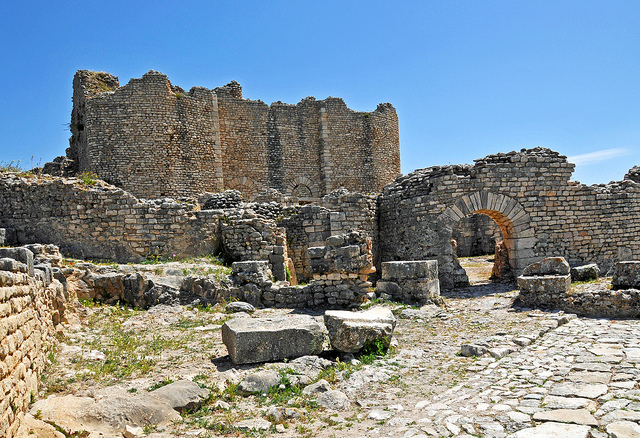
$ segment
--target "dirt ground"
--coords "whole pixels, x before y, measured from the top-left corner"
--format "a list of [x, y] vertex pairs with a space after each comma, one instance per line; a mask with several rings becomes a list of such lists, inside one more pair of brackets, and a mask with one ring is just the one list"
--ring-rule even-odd
[[[221, 325], [234, 315], [225, 312], [224, 306], [206, 307], [158, 306], [146, 311], [87, 303], [77, 309], [82, 323], [66, 326], [61, 334], [59, 348], [49, 354], [51, 365], [43, 378], [39, 398], [65, 394], [102, 398], [118, 392], [141, 393], [180, 379], [188, 379], [210, 389], [211, 395], [203, 407], [194, 412], [184, 414], [182, 421], [156, 426], [145, 426], [145, 434], [154, 437], [262, 436], [266, 435], [323, 437], [342, 436], [403, 436], [401, 432], [411, 426], [420, 427], [428, 435], [432, 432], [420, 422], [419, 414], [410, 410], [418, 403], [432, 398], [486, 367], [496, 359], [459, 356], [461, 344], [479, 340], [499, 344], [514, 337], [535, 333], [544, 322], [535, 313], [511, 308], [516, 292], [513, 283], [490, 283], [488, 279], [492, 265], [491, 256], [460, 259], [472, 282], [470, 287], [441, 292], [446, 304], [442, 307], [428, 306], [421, 309], [395, 303], [383, 303], [392, 308], [398, 319], [394, 335], [396, 341], [386, 356], [365, 357], [353, 362], [331, 350], [327, 342], [323, 356], [335, 364], [312, 378], [324, 378], [335, 388], [347, 394], [351, 406], [345, 410], [332, 410], [321, 407], [285, 379], [280, 388], [265, 395], [242, 396], [237, 393], [237, 383], [245, 376], [259, 369], [273, 367], [286, 371], [286, 364], [262, 364], [255, 366], [232, 366], [221, 338]], [[255, 418], [271, 419], [272, 425], [263, 431], [237, 429], [238, 421]], [[292, 312], [287, 309], [259, 309], [251, 316], [262, 317]], [[268, 412], [271, 407], [294, 409], [276, 421]], [[380, 419], [370, 413], [374, 410], [393, 413], [393, 417]], [[309, 313], [321, 319], [321, 311]]]

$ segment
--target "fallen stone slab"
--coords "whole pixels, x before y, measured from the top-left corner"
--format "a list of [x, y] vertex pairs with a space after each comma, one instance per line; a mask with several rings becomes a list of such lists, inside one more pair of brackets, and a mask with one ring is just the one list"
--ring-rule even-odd
[[587, 409], [558, 409], [556, 410], [544, 411], [535, 413], [533, 416], [533, 420], [538, 421], [551, 421], [555, 422], [579, 424], [598, 427], [598, 422]]
[[243, 364], [275, 361], [309, 355], [316, 355], [322, 352], [323, 337], [321, 325], [312, 316], [302, 315], [289, 315], [272, 318], [235, 318], [226, 322], [222, 327], [222, 339], [234, 364]]
[[249, 419], [232, 424], [236, 429], [249, 431], [252, 430], [261, 431], [268, 430], [271, 426], [271, 422], [263, 419]]
[[374, 410], [369, 413], [367, 418], [380, 421], [387, 420], [391, 418], [394, 414], [392, 412], [386, 411], [385, 411]]
[[166, 403], [174, 409], [180, 412], [187, 410], [193, 410], [198, 408], [209, 395], [209, 390], [201, 387], [192, 381], [184, 380], [180, 380], [152, 391], [150, 395]]
[[268, 393], [269, 390], [279, 384], [280, 380], [280, 375], [277, 371], [271, 370], [263, 370], [245, 377], [238, 385], [238, 391], [243, 394], [262, 393]]
[[331, 390], [321, 393], [317, 396], [316, 400], [319, 405], [324, 407], [328, 409], [339, 410], [344, 410], [349, 408], [350, 403], [347, 395], [340, 391], [336, 390]]
[[640, 288], [640, 261], [620, 261], [622, 262], [617, 262], [615, 266], [611, 284], [613, 289], [628, 289], [632, 288], [636, 289]]
[[327, 392], [332, 389], [329, 383], [324, 379], [322, 379], [317, 382], [309, 385], [305, 387], [302, 391], [303, 394], [308, 395], [312, 395]]
[[590, 426], [558, 423], [552, 422], [548, 422], [535, 427], [523, 429], [515, 433], [507, 436], [510, 438], [587, 438], [590, 436]]
[[390, 309], [383, 307], [378, 307], [362, 312], [338, 311], [325, 311], [324, 320], [330, 339], [331, 345], [335, 350], [346, 353], [356, 353], [362, 350], [367, 343], [379, 341], [384, 342], [388, 346], [391, 339], [396, 322], [396, 319]]
[[77, 397], [70, 395], [59, 397], [53, 396], [38, 401], [32, 405], [30, 411], [34, 416], [37, 412], [40, 419], [49, 423], [53, 422], [70, 433], [77, 432], [84, 430], [108, 435], [113, 434], [121, 434], [126, 424], [134, 426], [139, 426], [163, 424], [183, 419], [173, 408], [164, 402], [149, 395], [128, 395], [110, 397], [97, 401], [89, 397]]
[[492, 348], [488, 350], [490, 355], [497, 360], [502, 358], [516, 351], [512, 348], [508, 347], [495, 347], [497, 348]]
[[460, 355], [464, 357], [479, 357], [488, 352], [488, 348], [484, 346], [473, 344], [462, 344], [461, 347]]
[[249, 303], [240, 301], [232, 302], [226, 305], [225, 310], [230, 313], [244, 312], [250, 314], [255, 313], [255, 307]]

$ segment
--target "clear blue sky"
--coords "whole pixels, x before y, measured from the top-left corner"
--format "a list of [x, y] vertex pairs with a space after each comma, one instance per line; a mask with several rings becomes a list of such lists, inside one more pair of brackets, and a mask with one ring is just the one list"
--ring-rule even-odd
[[391, 102], [399, 112], [402, 172], [434, 165], [469, 163], [488, 154], [538, 146], [553, 148], [579, 164], [573, 178], [587, 184], [620, 180], [632, 165], [640, 165], [640, 1], [487, 0], [479, 1], [254, 1], [19, 1], [4, 0], [0, 17], [0, 161], [45, 162], [63, 154], [68, 144], [73, 74], [79, 69], [106, 71], [119, 76], [121, 85], [153, 68], [167, 74], [172, 83], [188, 89], [195, 85], [214, 88], [235, 79], [241, 83], [246, 98], [294, 103], [311, 94], [320, 100], [329, 96], [342, 97], [351, 109], [371, 112], [379, 102]]

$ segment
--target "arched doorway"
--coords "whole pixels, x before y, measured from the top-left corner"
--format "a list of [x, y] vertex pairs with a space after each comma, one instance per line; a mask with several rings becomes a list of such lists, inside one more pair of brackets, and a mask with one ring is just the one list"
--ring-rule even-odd
[[[533, 249], [537, 241], [531, 223], [531, 217], [516, 200], [504, 195], [484, 190], [457, 197], [455, 202], [448, 206], [438, 219], [444, 239], [450, 241], [453, 237], [453, 230], [456, 224], [465, 217], [471, 214], [478, 213], [486, 215], [495, 221], [500, 228], [508, 255], [508, 262], [514, 276], [520, 275], [525, 266], [536, 260]], [[438, 257], [439, 265], [443, 267], [442, 272], [451, 272], [451, 279], [440, 279], [445, 282], [445, 286], [463, 286], [465, 274], [460, 272], [462, 269], [456, 259], [453, 250], [443, 251], [443, 255]]]
[[459, 221], [453, 228], [452, 244], [459, 263], [465, 270], [471, 284], [484, 283], [491, 281], [504, 281], [512, 278], [508, 261], [508, 253], [503, 243], [502, 231], [499, 225], [487, 215], [479, 213], [472, 213]]

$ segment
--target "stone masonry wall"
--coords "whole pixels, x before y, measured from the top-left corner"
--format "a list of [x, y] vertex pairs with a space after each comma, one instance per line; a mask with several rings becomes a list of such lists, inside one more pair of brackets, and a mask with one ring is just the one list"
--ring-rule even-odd
[[75, 178], [45, 177], [24, 177], [4, 172], [0, 177], [0, 226], [14, 229], [19, 244], [34, 243], [52, 243], [58, 245], [65, 254], [84, 259], [112, 260], [120, 262], [139, 262], [149, 255], [157, 255], [182, 257], [217, 253], [220, 247], [219, 219], [222, 213], [218, 211], [194, 211], [194, 205], [179, 203], [171, 199], [149, 201], [139, 200], [123, 190], [101, 182], [88, 185]]
[[[218, 108], [216, 95], [210, 90], [196, 86], [186, 93], [178, 87], [173, 87], [166, 76], [152, 70], [139, 79], [133, 79], [125, 86], [117, 87], [117, 82], [104, 87], [95, 87], [97, 73], [82, 71], [77, 73], [74, 82], [74, 115], [71, 144], [74, 149], [71, 155], [78, 159], [77, 171], [94, 173], [104, 180], [127, 190], [138, 197], [155, 198], [166, 196], [188, 196], [207, 191], [220, 191], [223, 187], [221, 164], [222, 160], [218, 121]], [[115, 87], [114, 91], [103, 91]]]
[[247, 301], [256, 306], [305, 308], [324, 307], [334, 308], [357, 307], [368, 298], [372, 285], [368, 280], [368, 275], [375, 270], [371, 250], [371, 239], [366, 233], [356, 230], [348, 233], [331, 236], [327, 239], [327, 245], [312, 248], [310, 252], [313, 279], [305, 286], [292, 286], [285, 282], [272, 282], [271, 272], [266, 261], [249, 261], [233, 263], [233, 287], [224, 291], [206, 291], [214, 286], [202, 281], [199, 293], [208, 296], [216, 296], [220, 299], [238, 299]]
[[11, 258], [0, 258], [0, 432], [0, 436], [10, 438], [16, 437], [22, 418], [33, 398], [37, 394], [40, 375], [47, 363], [47, 347], [54, 343], [54, 325], [52, 315], [54, 311], [54, 296], [57, 288], [61, 288], [60, 283], [47, 281], [42, 275], [34, 275], [33, 267]]
[[[276, 102], [269, 106], [263, 102], [242, 98], [242, 87], [236, 82], [211, 90], [195, 86], [187, 93], [170, 83], [165, 75], [151, 71], [121, 87], [116, 76], [101, 72], [80, 71], [75, 75], [70, 147], [66, 157], [74, 161], [66, 173], [90, 171], [107, 181], [125, 189], [138, 197], [191, 196], [207, 191], [215, 192], [228, 188], [240, 190], [247, 200], [266, 188], [272, 188], [305, 202], [316, 201], [329, 192], [340, 187], [364, 193], [377, 193], [400, 172], [398, 118], [392, 104], [381, 104], [371, 113], [351, 111], [341, 98], [330, 98], [318, 101], [311, 96], [294, 105]], [[49, 172], [70, 165], [63, 157], [44, 166]]]
[[420, 170], [399, 178], [384, 189], [380, 199], [380, 248], [382, 261], [438, 259], [441, 287], [450, 288], [455, 284], [459, 267], [454, 260], [451, 242], [452, 230], [456, 223], [471, 213], [485, 213], [499, 224], [508, 250], [511, 268], [518, 276], [528, 264], [548, 256], [564, 256], [572, 266], [596, 262], [606, 271], [617, 260], [640, 259], [640, 184], [629, 179], [605, 185], [586, 186], [569, 180], [574, 167], [565, 157], [548, 149], [537, 148], [516, 152], [495, 154], [476, 161], [476, 165], [437, 166]]
[[321, 105], [320, 109], [322, 136], [322, 149], [321, 154], [325, 184], [325, 194], [342, 187], [352, 191], [367, 193], [377, 193], [399, 173], [400, 165], [399, 142], [398, 119], [394, 108], [389, 104], [380, 104], [373, 113], [359, 113], [348, 109], [343, 100], [336, 98], [327, 98]]
[[223, 155], [222, 168], [225, 189], [231, 189], [240, 190], [246, 199], [269, 185], [269, 153], [267, 145], [267, 124], [269, 117], [269, 106], [263, 102], [246, 99], [242, 99], [242, 95], [235, 97], [229, 93], [227, 87], [215, 88], [218, 99], [220, 135]]
[[377, 249], [378, 237], [377, 205], [376, 196], [350, 192], [341, 188], [322, 198], [321, 205], [306, 205], [301, 208], [299, 214], [286, 217], [282, 220], [282, 225], [286, 230], [287, 246], [299, 280], [305, 281], [311, 278], [312, 274], [309, 263], [308, 248], [313, 247], [324, 246], [327, 238], [333, 235], [343, 234], [355, 229], [363, 231], [372, 239], [374, 265], [378, 260], [378, 253]]
[[284, 228], [278, 227], [274, 221], [258, 215], [252, 211], [245, 211], [241, 209], [226, 211], [221, 221], [221, 239], [223, 246], [223, 252], [228, 262], [245, 261], [268, 261], [272, 272], [276, 280], [283, 281], [287, 279], [286, 272], [288, 266], [294, 267], [289, 259], [286, 242], [286, 233]]

